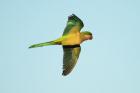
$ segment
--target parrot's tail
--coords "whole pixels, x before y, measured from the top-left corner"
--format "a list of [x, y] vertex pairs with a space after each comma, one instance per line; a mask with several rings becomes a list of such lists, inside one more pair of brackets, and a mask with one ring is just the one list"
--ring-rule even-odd
[[60, 45], [60, 43], [53, 41], [49, 41], [51, 42], [47, 42], [36, 44], [32, 45], [28, 48], [33, 48], [46, 46], [53, 45]]

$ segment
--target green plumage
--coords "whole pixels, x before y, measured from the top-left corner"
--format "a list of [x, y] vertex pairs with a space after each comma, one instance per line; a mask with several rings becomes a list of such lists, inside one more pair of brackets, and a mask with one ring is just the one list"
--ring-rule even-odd
[[46, 46], [53, 45], [62, 45], [63, 47], [63, 53], [64, 51], [63, 60], [63, 71], [62, 75], [65, 76], [67, 75], [72, 71], [76, 64], [80, 54], [81, 49], [80, 45], [83, 41], [87, 40], [92, 39], [92, 33], [87, 31], [83, 32], [80, 32], [81, 30], [84, 26], [84, 25], [81, 19], [76, 16], [77, 15], [72, 14], [72, 15], [68, 17], [67, 25], [66, 26], [63, 33], [62, 37], [59, 38], [55, 40], [48, 42], [36, 44], [30, 46], [29, 48], [33, 48]]
[[62, 75], [65, 75], [63, 76], [67, 75], [72, 71], [76, 64], [79, 57], [79, 56], [81, 49], [80, 45], [74, 45], [72, 46], [63, 46], [64, 55], [62, 56], [64, 56], [63, 59], [63, 71]]
[[51, 41], [50, 42], [46, 42], [37, 44], [32, 45], [28, 48], [33, 48], [46, 46], [59, 44], [57, 42]]
[[68, 17], [68, 19], [66, 27], [65, 27], [63, 35], [65, 35], [69, 33], [69, 30], [70, 32], [72, 28], [78, 25], [80, 28], [80, 29], [84, 27], [84, 25], [81, 19], [79, 18], [74, 14], [72, 14], [72, 15]]

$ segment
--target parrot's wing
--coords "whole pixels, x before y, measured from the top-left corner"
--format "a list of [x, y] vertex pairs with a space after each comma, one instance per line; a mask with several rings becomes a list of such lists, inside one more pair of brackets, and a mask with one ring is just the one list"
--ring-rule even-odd
[[64, 30], [63, 35], [65, 35], [71, 33], [76, 33], [77, 31], [81, 32], [80, 31], [84, 26], [84, 25], [81, 19], [76, 16], [76, 15], [73, 14], [69, 16], [68, 19], [67, 24]]
[[74, 45], [72, 46], [63, 46], [64, 55], [63, 58], [63, 71], [62, 75], [66, 76], [67, 75], [70, 73], [76, 64], [80, 53], [81, 49], [80, 45]]

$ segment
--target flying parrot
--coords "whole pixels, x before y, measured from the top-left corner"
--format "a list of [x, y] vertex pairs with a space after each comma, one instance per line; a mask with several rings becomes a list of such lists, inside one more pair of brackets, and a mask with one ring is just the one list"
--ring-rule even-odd
[[87, 31], [80, 32], [81, 30], [84, 26], [84, 25], [81, 19], [79, 18], [74, 14], [73, 14], [69, 16], [68, 19], [67, 23], [62, 36], [61, 37], [49, 42], [46, 42], [32, 45], [28, 48], [33, 48], [46, 46], [53, 45], [62, 45], [64, 54], [63, 55], [63, 71], [62, 75], [65, 76], [69, 74], [73, 69], [76, 64], [79, 57], [79, 56], [81, 49], [80, 44], [84, 41], [88, 40], [92, 40], [93, 37], [91, 32]]

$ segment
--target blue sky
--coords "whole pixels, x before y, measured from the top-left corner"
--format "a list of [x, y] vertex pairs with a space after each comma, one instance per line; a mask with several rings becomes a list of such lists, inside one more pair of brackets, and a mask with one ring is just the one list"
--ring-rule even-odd
[[[140, 21], [140, 0], [68, 0], [70, 1], [62, 0], [0, 0], [0, 43], [1, 41], [0, 50], [0, 93], [140, 93], [140, 56], [140, 40], [140, 27], [139, 29]], [[63, 52], [61, 46], [50, 46], [41, 48], [31, 49], [27, 49], [31, 44], [49, 41], [57, 38], [61, 36], [67, 20], [67, 17], [73, 13], [75, 14], [83, 20], [85, 27], [81, 30], [87, 30], [92, 32], [94, 36], [94, 40], [85, 42], [81, 45], [82, 49], [78, 62], [71, 74], [66, 77], [61, 76], [62, 70], [62, 64]]]

